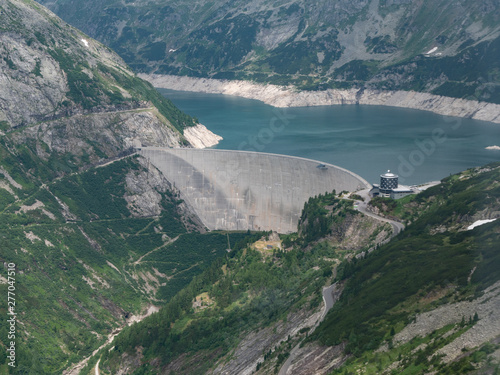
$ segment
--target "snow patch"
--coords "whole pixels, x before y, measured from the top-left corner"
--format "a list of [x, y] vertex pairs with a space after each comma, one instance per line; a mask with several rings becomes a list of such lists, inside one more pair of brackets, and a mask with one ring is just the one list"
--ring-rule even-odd
[[89, 42], [87, 40], [82, 38], [81, 40], [84, 45], [88, 48], [89, 46]]
[[488, 223], [495, 221], [497, 219], [487, 219], [483, 220], [479, 220], [470, 225], [467, 229], [467, 230], [471, 230], [474, 229], [474, 228], [482, 225]]
[[435, 47], [433, 48], [426, 53], [426, 55], [432, 54], [434, 52], [439, 48], [437, 47]]

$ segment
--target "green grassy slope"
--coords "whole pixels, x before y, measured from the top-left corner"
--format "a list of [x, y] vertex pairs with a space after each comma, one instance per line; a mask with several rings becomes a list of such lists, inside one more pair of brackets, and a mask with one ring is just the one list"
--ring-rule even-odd
[[[227, 238], [225, 234], [189, 234], [186, 224], [186, 216], [180, 208], [182, 201], [171, 191], [161, 192], [161, 215], [143, 218], [132, 213], [124, 197], [131, 192], [126, 182], [127, 175], [144, 172], [144, 168], [134, 156], [99, 168], [92, 168], [84, 172], [75, 172], [42, 184], [31, 180], [27, 174], [44, 168], [43, 162], [33, 160], [29, 167], [21, 161], [14, 168], [7, 158], [2, 159], [1, 166], [6, 172], [0, 176], [5, 183], [7, 174], [23, 187], [17, 188], [9, 184], [8, 190], [0, 189], [1, 262], [16, 264], [16, 310], [19, 315], [17, 329], [17, 373], [59, 373], [73, 362], [91, 354], [113, 329], [123, 325], [127, 317], [140, 312], [148, 304], [160, 305], [167, 301], [201, 272], [215, 259], [226, 253]], [[2, 299], [2, 317], [0, 330], [3, 342], [8, 327], [6, 321], [6, 305]], [[230, 241], [234, 243], [239, 238], [237, 234], [230, 234]], [[7, 285], [2, 283], [1, 290], [7, 293]], [[3, 148], [4, 156], [9, 153]]]

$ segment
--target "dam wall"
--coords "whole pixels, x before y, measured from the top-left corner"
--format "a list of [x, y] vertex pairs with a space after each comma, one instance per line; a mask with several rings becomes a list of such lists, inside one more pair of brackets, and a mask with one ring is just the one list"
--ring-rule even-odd
[[138, 153], [146, 158], [180, 191], [182, 199], [193, 208], [208, 229], [215, 230], [271, 230], [281, 233], [295, 232], [304, 204], [311, 197], [333, 191], [355, 191], [371, 187], [364, 179], [345, 169], [329, 164], [302, 158], [271, 154], [241, 151], [194, 149], [173, 149], [150, 147], [138, 148]]

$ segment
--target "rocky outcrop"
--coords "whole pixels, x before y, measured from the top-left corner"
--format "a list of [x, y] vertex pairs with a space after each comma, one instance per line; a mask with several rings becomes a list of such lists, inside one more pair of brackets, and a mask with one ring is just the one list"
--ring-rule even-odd
[[325, 375], [330, 373], [335, 369], [340, 367], [345, 361], [347, 357], [344, 352], [345, 344], [334, 346], [323, 346], [316, 343], [308, 343], [298, 350], [296, 359], [291, 365], [286, 375]]
[[143, 158], [137, 159], [144, 169], [135, 170], [131, 170], [127, 173], [126, 180], [127, 191], [124, 197], [128, 204], [128, 208], [134, 217], [144, 217], [159, 216], [162, 210], [161, 203], [163, 198], [161, 192], [166, 192], [170, 185], [159, 171], [153, 167], [148, 168], [149, 163]]
[[184, 129], [183, 135], [190, 144], [195, 148], [200, 148], [200, 149], [214, 146], [219, 143], [219, 141], [223, 139], [221, 136], [215, 134], [209, 130], [202, 124], [198, 124], [198, 125]]
[[24, 129], [20, 132], [12, 133], [12, 138], [19, 144], [35, 141], [38, 156], [47, 161], [51, 155], [72, 155], [71, 160], [75, 163], [76, 159], [87, 158], [87, 163], [95, 164], [106, 158], [110, 158], [118, 156], [126, 150], [135, 147], [147, 145], [169, 147], [179, 147], [181, 143], [181, 135], [173, 129], [165, 125], [151, 109], [101, 113], [89, 115], [79, 115], [41, 123]]
[[58, 110], [58, 104], [65, 100], [65, 94], [68, 89], [64, 74], [57, 63], [46, 51], [37, 49], [33, 46], [27, 46], [20, 35], [3, 35], [0, 39], [0, 56], [7, 56], [9, 60], [0, 59], [0, 121], [5, 121], [14, 125], [33, 122], [50, 115], [54, 115]]
[[[162, 200], [167, 199], [171, 200], [178, 196], [179, 192], [154, 165], [144, 158], [138, 158], [137, 161], [143, 168], [130, 170], [127, 174], [126, 179], [126, 193], [123, 198], [127, 201], [129, 210], [134, 217], [149, 217], [160, 216], [164, 209]], [[206, 229], [198, 216], [194, 213], [193, 209], [184, 202], [178, 201], [175, 204], [175, 208], [185, 227], [190, 231], [205, 233]], [[170, 193], [174, 197], [166, 198]]]
[[164, 75], [154, 75], [140, 74], [141, 78], [148, 80], [156, 87], [165, 88], [176, 90], [233, 95], [262, 101], [267, 104], [277, 107], [292, 107], [353, 104], [377, 105], [408, 108], [429, 111], [446, 116], [455, 116], [500, 123], [500, 105], [498, 104], [447, 97], [412, 91], [401, 91], [363, 90], [353, 89], [343, 90], [331, 89], [323, 91], [298, 91], [292, 87], [285, 87], [268, 84], [262, 85], [245, 81], [234, 81]]
[[301, 329], [313, 326], [320, 316], [322, 311], [315, 312], [311, 314], [311, 311], [302, 310], [288, 315], [286, 321], [280, 321], [266, 328], [248, 333], [239, 344], [229, 358], [225, 357], [219, 361], [217, 366], [210, 374], [216, 375], [230, 374], [249, 375], [255, 372], [258, 364], [264, 361], [265, 352], [273, 351], [283, 342], [288, 338], [297, 334]]
[[[169, 147], [177, 147], [185, 143], [180, 132], [183, 126], [190, 125], [189, 119], [168, 102], [161, 102], [161, 96], [145, 82], [136, 78], [120, 57], [103, 45], [89, 38], [79, 31], [66, 24], [51, 12], [31, 1], [9, 0], [0, 0], [0, 24], [2, 28], [0, 35], [0, 133], [6, 133], [19, 143], [32, 143], [33, 138], [37, 143], [36, 153], [46, 160], [53, 153], [66, 153], [78, 156], [89, 155], [92, 163], [97, 156], [115, 157], [130, 147], [145, 145]], [[177, 118], [182, 118], [177, 124], [172, 124]], [[15, 128], [18, 132], [9, 132]]]
[[112, 69], [118, 69], [121, 74], [133, 75], [121, 58], [100, 43], [92, 40], [79, 31], [69, 26], [48, 10], [31, 2], [25, 2], [17, 0], [0, 0], [0, 23], [3, 31], [0, 35], [0, 76], [0, 121], [5, 121], [12, 127], [34, 123], [48, 119], [63, 117], [82, 110], [75, 96], [88, 97], [92, 95], [100, 96], [102, 106], [109, 104], [106, 100], [107, 93], [96, 91], [93, 69], [98, 69], [100, 65]]
[[394, 336], [394, 342], [398, 344], [402, 344], [407, 342], [417, 336], [423, 337], [428, 335], [432, 332], [449, 324], [455, 324], [460, 323], [463, 318], [466, 321], [477, 313], [479, 320], [475, 325], [447, 345], [437, 351], [436, 354], [440, 354], [444, 356], [443, 361], [448, 363], [464, 353], [461, 349], [466, 348], [471, 349], [499, 336], [500, 334], [500, 316], [497, 311], [500, 311], [500, 282], [498, 282], [486, 289], [484, 295], [472, 301], [464, 301], [445, 305], [431, 311], [422, 313], [417, 315], [414, 322], [410, 324]]

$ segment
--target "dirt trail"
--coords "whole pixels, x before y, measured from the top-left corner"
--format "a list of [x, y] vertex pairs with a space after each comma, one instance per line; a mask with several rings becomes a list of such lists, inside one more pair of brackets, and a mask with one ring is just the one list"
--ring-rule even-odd
[[139, 258], [133, 263], [134, 266], [140, 264], [144, 258], [152, 253], [157, 251], [175, 242], [180, 236], [181, 235], [179, 235], [174, 238], [169, 240], [169, 241], [164, 243], [156, 248], [143, 255]]
[[[127, 320], [126, 324], [110, 333], [105, 343], [95, 350], [92, 355], [84, 359], [69, 369], [64, 371], [62, 375], [78, 375], [81, 370], [86, 366], [91, 357], [97, 354], [99, 350], [100, 350], [113, 341], [115, 337], [119, 334], [124, 327], [129, 326], [134, 323], [142, 321], [145, 318], [158, 311], [159, 311], [159, 308], [151, 304], [143, 315], [133, 315]], [[95, 367], [95, 374], [99, 375], [99, 367], [100, 358]]]

